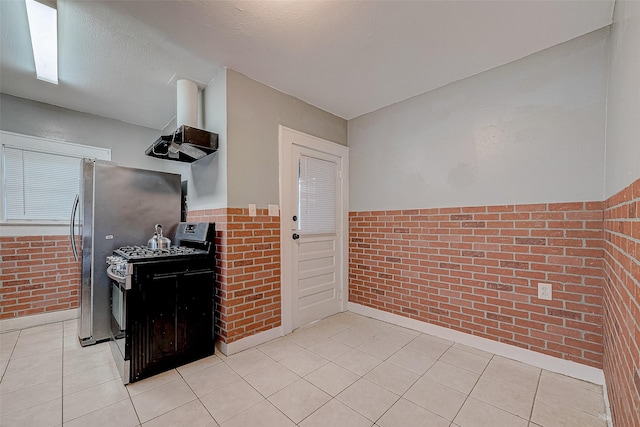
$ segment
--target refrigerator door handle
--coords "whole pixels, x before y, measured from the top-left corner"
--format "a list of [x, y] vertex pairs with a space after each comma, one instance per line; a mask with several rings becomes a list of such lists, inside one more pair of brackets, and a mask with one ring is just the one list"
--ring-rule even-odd
[[77, 210], [79, 203], [79, 196], [80, 195], [76, 194], [71, 213], [70, 226], [70, 234], [71, 246], [75, 261], [78, 261], [78, 254], [76, 246], [75, 235], [75, 218]]

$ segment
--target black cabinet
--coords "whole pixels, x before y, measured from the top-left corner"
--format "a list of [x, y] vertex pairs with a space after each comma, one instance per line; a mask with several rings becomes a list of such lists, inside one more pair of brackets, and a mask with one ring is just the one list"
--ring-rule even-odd
[[215, 337], [214, 332], [214, 274], [211, 269], [191, 271], [186, 271], [179, 273], [163, 272], [159, 269], [147, 270], [143, 268], [138, 271], [132, 287], [127, 296], [128, 331], [126, 352], [131, 362], [131, 382], [136, 381], [212, 354], [214, 354]]

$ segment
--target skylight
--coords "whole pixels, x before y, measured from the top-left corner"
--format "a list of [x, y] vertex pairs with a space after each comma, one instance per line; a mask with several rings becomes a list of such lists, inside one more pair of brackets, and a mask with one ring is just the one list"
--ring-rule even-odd
[[37, 79], [49, 82], [49, 83], [58, 84], [57, 32], [57, 10], [53, 7], [46, 5], [34, 0], [25, 0], [35, 64]]

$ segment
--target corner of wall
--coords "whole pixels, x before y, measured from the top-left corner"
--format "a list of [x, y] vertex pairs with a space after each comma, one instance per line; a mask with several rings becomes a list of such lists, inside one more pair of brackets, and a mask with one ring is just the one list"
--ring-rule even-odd
[[218, 140], [219, 148], [215, 153], [191, 164], [189, 173], [188, 194], [189, 210], [218, 209], [228, 207], [227, 175], [227, 69], [223, 67], [209, 83], [202, 93], [202, 117], [204, 129], [218, 134]]

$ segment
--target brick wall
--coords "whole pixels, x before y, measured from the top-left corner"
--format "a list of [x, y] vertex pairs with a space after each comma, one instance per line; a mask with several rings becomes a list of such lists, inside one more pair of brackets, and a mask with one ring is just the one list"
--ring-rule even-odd
[[640, 178], [634, 183], [610, 198], [605, 203], [604, 232], [604, 293], [604, 369], [614, 422], [616, 426], [640, 427], [640, 260]]
[[[217, 286], [216, 302], [220, 313], [216, 327], [219, 338], [228, 343], [281, 325], [280, 270], [280, 232], [279, 217], [270, 217], [266, 209], [259, 209], [257, 217], [249, 217], [248, 209], [236, 208], [193, 211], [189, 213], [189, 221], [207, 221], [216, 223], [216, 257], [218, 261], [216, 268]], [[79, 263], [74, 263], [68, 236], [26, 236], [22, 237], [0, 237], [0, 319], [29, 315], [78, 307], [80, 275]]]
[[267, 209], [258, 209], [256, 217], [250, 217], [248, 209], [238, 208], [222, 208], [224, 209], [190, 211], [188, 217], [189, 221], [203, 221], [216, 222], [216, 257], [218, 261], [216, 269], [217, 287], [217, 305], [219, 312], [217, 323], [217, 333], [224, 342], [228, 343], [281, 325], [280, 271], [280, 219], [276, 216], [268, 216]]
[[0, 237], [0, 315], [0, 319], [5, 319], [79, 307], [80, 263], [74, 261], [68, 236], [22, 236], [20, 237]]
[[[363, 305], [600, 368], [602, 364], [602, 306], [603, 202], [572, 203], [444, 208], [350, 213], [349, 264], [349, 300]], [[552, 283], [553, 301], [537, 299], [537, 282]]]

